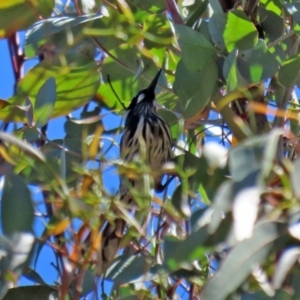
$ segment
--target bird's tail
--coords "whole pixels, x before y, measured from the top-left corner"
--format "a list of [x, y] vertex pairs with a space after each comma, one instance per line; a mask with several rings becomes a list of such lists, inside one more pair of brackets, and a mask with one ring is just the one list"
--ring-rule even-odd
[[103, 265], [106, 265], [113, 260], [116, 255], [119, 248], [123, 233], [126, 223], [123, 219], [116, 219], [114, 224], [108, 223], [106, 224], [104, 229], [102, 233], [101, 249], [102, 255], [102, 261]]
[[[101, 256], [102, 270], [105, 271], [108, 265], [115, 257], [120, 246], [121, 240], [123, 236], [126, 225], [126, 221], [121, 218], [118, 218], [112, 223], [107, 222], [107, 223], [102, 231], [101, 250]], [[126, 186], [121, 184], [119, 191], [120, 198], [120, 202], [125, 205], [129, 205], [133, 202], [133, 198], [129, 190]]]

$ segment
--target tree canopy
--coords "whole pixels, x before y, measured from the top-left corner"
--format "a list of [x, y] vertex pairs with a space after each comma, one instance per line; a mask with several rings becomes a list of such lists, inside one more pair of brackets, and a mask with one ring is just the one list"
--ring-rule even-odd
[[[0, 2], [0, 38], [6, 39], [9, 47], [15, 82], [14, 94], [8, 99], [0, 99], [0, 171], [2, 180], [0, 254], [0, 298], [5, 300], [20, 299], [199, 299], [204, 300], [299, 299], [300, 249], [300, 186], [299, 134], [300, 4], [295, 0], [230, 0], [105, 0], [12, 0]], [[123, 126], [122, 118], [133, 96], [148, 85], [159, 69], [163, 69], [156, 92], [158, 114], [170, 125], [174, 141], [174, 159], [157, 171], [175, 178], [165, 191], [149, 199], [152, 184], [145, 184], [145, 193], [135, 194], [136, 207], [134, 215], [105, 184], [105, 171], [112, 169], [124, 177], [144, 179], [145, 183], [151, 182], [152, 171], [142, 159], [127, 164], [109, 153], [117, 149]], [[102, 228], [106, 222], [112, 223], [121, 216], [128, 224], [119, 253], [105, 271], [102, 267], [101, 256]], [[43, 247], [50, 247], [56, 257], [52, 264], [57, 272], [57, 280], [49, 285], [35, 269]], [[64, 138], [49, 139], [48, 128], [59, 117], [64, 117], [63, 126], [57, 129], [66, 133]], [[23, 74], [25, 62], [38, 58], [37, 64]], [[112, 128], [107, 128], [104, 118], [118, 116]], [[42, 203], [36, 202], [31, 187], [38, 189], [42, 196]], [[19, 286], [18, 280], [23, 276], [31, 280], [33, 285]], [[43, 232], [39, 235], [35, 229], [36, 219], [42, 220]], [[106, 290], [107, 281], [113, 282], [112, 292]], [[20, 40], [25, 30], [25, 41]], [[39, 212], [42, 205], [46, 213]]]

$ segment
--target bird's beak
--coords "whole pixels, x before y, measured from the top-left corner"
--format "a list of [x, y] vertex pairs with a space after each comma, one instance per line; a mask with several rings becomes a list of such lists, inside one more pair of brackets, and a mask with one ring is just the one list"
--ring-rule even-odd
[[149, 91], [154, 93], [155, 91], [156, 86], [162, 70], [161, 68], [156, 75], [147, 89]]

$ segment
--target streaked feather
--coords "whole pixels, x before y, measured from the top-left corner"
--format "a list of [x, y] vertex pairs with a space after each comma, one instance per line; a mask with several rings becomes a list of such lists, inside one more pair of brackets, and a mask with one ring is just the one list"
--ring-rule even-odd
[[[129, 162], [133, 161], [136, 157], [141, 155], [141, 144], [145, 145], [146, 154], [145, 161], [150, 166], [152, 170], [159, 170], [163, 164], [171, 159], [172, 141], [171, 131], [168, 125], [157, 113], [154, 104], [155, 96], [154, 91], [160, 72], [159, 72], [147, 89], [143, 90], [134, 97], [127, 110], [125, 125], [120, 146], [120, 155], [123, 160]], [[104, 265], [111, 261], [115, 256], [120, 244], [120, 240], [123, 234], [126, 224], [123, 219], [117, 219], [114, 224], [107, 224], [102, 233], [102, 261]], [[119, 191], [120, 199], [123, 203], [128, 204], [135, 202], [127, 186], [120, 177], [120, 186]], [[141, 182], [140, 180], [131, 180], [132, 186], [138, 191]], [[154, 188], [161, 187], [161, 177], [154, 179]]]

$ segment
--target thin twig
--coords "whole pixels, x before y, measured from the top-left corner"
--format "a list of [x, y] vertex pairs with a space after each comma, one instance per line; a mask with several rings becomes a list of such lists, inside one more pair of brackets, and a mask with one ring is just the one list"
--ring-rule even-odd
[[107, 74], [107, 81], [113, 93], [125, 111], [126, 110], [127, 110], [126, 106], [124, 104], [118, 96], [113, 87], [111, 83], [110, 76], [111, 75]]

